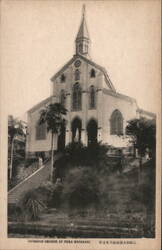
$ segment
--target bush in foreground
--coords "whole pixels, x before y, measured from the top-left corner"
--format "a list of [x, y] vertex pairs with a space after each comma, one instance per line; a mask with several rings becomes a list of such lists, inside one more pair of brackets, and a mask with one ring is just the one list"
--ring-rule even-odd
[[96, 207], [96, 209], [99, 202], [99, 193], [98, 186], [99, 184], [97, 176], [93, 173], [91, 168], [87, 167], [81, 168], [83, 167], [78, 167], [80, 168], [75, 168], [69, 171], [69, 172], [64, 181], [64, 186], [63, 190], [62, 199], [68, 206], [70, 210], [71, 211], [76, 209], [83, 210], [81, 209], [86, 209], [91, 206]]
[[37, 220], [39, 217], [40, 212], [44, 210], [46, 207], [45, 203], [43, 201], [39, 196], [37, 193], [37, 190], [32, 190], [26, 193], [21, 201], [20, 206], [21, 207], [23, 212], [25, 212], [28, 221], [29, 220]]

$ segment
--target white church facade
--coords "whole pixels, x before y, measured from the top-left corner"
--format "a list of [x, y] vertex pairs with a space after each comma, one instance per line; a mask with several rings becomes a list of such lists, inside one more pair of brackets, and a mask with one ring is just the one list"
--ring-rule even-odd
[[45, 125], [38, 125], [38, 121], [40, 116], [40, 110], [50, 103], [61, 102], [68, 111], [66, 117], [67, 122], [66, 127], [62, 129], [62, 133], [55, 141], [55, 149], [62, 148], [66, 145], [75, 140], [76, 135], [85, 146], [95, 141], [100, 141], [109, 145], [122, 148], [129, 146], [129, 140], [125, 132], [127, 121], [134, 118], [138, 118], [142, 116], [152, 119], [155, 115], [139, 108], [135, 99], [124, 95], [117, 92], [110, 79], [105, 69], [101, 66], [92, 61], [89, 54], [90, 40], [86, 23], [84, 10], [80, 27], [75, 42], [75, 55], [51, 78], [52, 90], [52, 95], [45, 100], [31, 108], [28, 112], [28, 129], [26, 149], [27, 154], [34, 154], [40, 152], [49, 153], [51, 146], [51, 137], [50, 133], [47, 133]]

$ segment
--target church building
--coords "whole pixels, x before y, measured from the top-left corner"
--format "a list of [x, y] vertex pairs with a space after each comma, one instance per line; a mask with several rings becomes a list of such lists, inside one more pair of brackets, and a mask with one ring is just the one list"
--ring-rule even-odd
[[117, 92], [111, 81], [105, 68], [99, 65], [92, 60], [90, 56], [90, 50], [91, 40], [88, 32], [85, 15], [85, 9], [83, 6], [83, 12], [80, 26], [75, 41], [75, 53], [71, 59], [51, 78], [52, 90], [51, 96], [31, 108], [28, 112], [28, 129], [26, 150], [28, 155], [32, 155], [39, 152], [49, 153], [51, 146], [51, 134], [47, 132], [45, 124], [39, 125], [38, 122], [40, 115], [40, 110], [48, 104], [58, 102], [62, 103], [68, 111], [66, 117], [67, 122], [61, 133], [55, 141], [55, 149], [61, 149], [74, 140], [79, 140], [85, 145], [98, 141], [117, 147], [124, 148], [129, 146], [129, 140], [125, 132], [127, 121], [134, 118], [145, 117], [152, 119], [155, 115], [150, 112], [139, 109], [136, 100], [132, 98]]

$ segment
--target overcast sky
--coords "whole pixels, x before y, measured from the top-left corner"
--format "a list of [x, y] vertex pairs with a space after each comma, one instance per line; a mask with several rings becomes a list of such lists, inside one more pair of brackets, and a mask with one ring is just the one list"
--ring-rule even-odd
[[[50, 78], [73, 56], [75, 51], [74, 42], [80, 23], [81, 19], [82, 6], [84, 2], [80, 1], [18, 1], [3, 1], [1, 8], [1, 30], [2, 68], [1, 72], [2, 94], [1, 102], [6, 103], [3, 107], [7, 113], [16, 116], [24, 117], [26, 111], [36, 104], [49, 96], [51, 85]], [[86, 16], [89, 33], [92, 42], [91, 47], [91, 57], [93, 61], [106, 68], [109, 76], [115, 87], [118, 92], [128, 95], [137, 99], [138, 105], [142, 108], [150, 111], [157, 112], [157, 103], [160, 97], [160, 35], [160, 1], [132, 1], [86, 1]]]

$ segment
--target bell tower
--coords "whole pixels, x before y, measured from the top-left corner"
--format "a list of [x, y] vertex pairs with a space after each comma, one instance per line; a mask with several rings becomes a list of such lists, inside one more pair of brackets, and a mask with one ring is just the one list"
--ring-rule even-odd
[[76, 45], [76, 54], [79, 54], [83, 56], [89, 56], [89, 50], [90, 40], [88, 31], [85, 17], [85, 5], [83, 5], [82, 16], [82, 18], [79, 30], [75, 41]]

